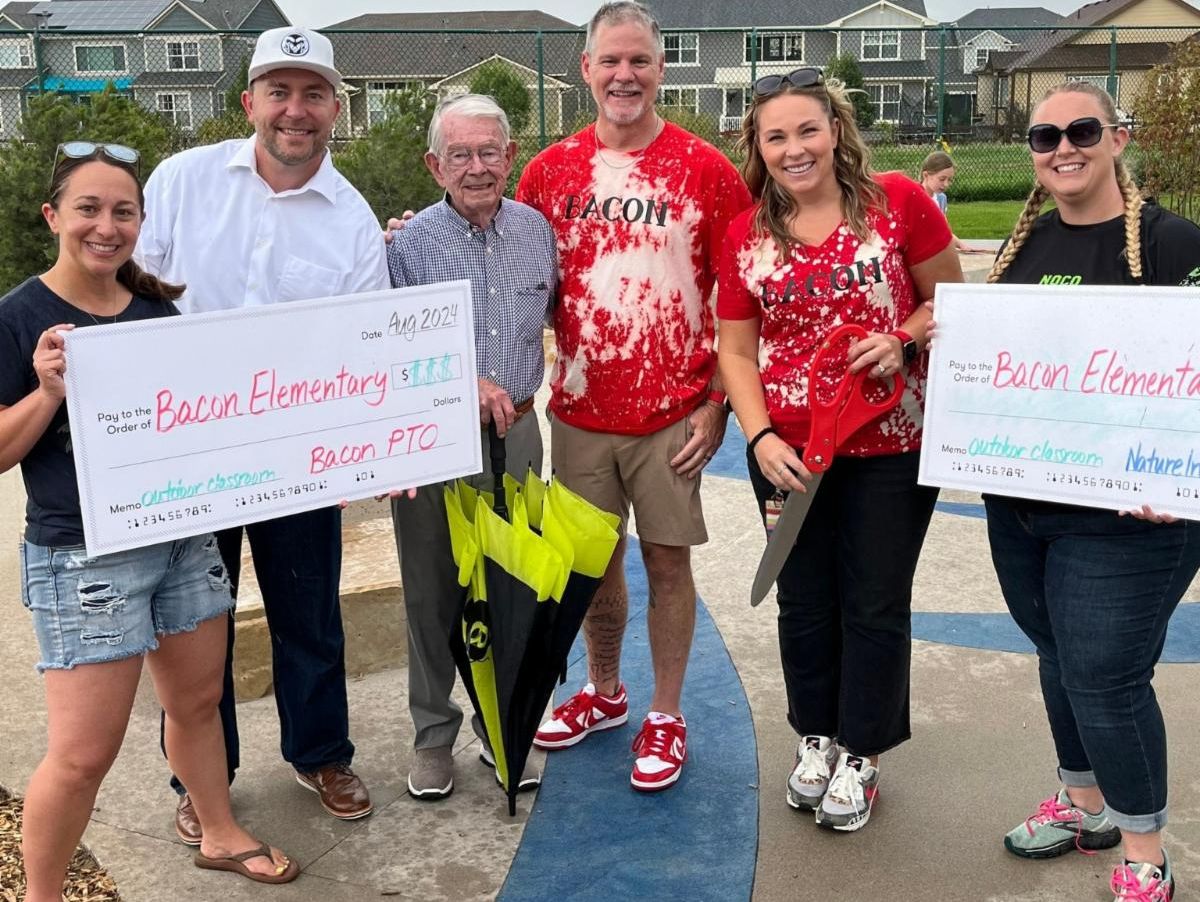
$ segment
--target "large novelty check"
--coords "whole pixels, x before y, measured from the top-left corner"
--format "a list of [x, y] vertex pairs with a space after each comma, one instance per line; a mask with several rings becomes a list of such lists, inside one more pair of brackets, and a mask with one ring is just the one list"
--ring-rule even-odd
[[69, 414], [88, 554], [97, 555], [316, 508], [400, 488], [428, 484], [481, 470], [476, 370], [469, 282], [462, 281], [206, 314], [168, 317], [76, 330], [67, 338]]
[[932, 351], [920, 474], [921, 483], [1112, 509], [1131, 509], [1147, 503], [1157, 511], [1200, 519], [1200, 289], [1164, 287], [938, 285], [935, 306], [937, 333]]

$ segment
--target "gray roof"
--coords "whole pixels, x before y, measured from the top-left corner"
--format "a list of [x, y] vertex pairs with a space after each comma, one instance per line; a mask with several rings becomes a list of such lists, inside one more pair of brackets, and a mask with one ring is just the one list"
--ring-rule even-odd
[[33, 18], [30, 12], [38, 4], [36, 0], [29, 2], [22, 0], [16, 0], [0, 7], [0, 15], [8, 16], [20, 28], [34, 29], [37, 25], [37, 20]]
[[[663, 29], [679, 29], [717, 27], [736, 28], [793, 26], [798, 27], [822, 25], [873, 5], [874, 0], [808, 0], [804, 3], [793, 0], [741, 0], [735, 3], [696, 2], [692, 0], [647, 0], [654, 14]], [[889, 0], [894, 4], [923, 17], [927, 15], [924, 0]]]
[[133, 84], [135, 88], [153, 87], [157, 88], [210, 87], [217, 85], [226, 73], [222, 71], [170, 71], [168, 72], [143, 72], [134, 79]]
[[[532, 34], [413, 34], [378, 32], [343, 31], [327, 33], [334, 48], [338, 68], [345, 79], [381, 78], [437, 80], [454, 74], [496, 55], [535, 70], [538, 66], [536, 37]], [[579, 61], [584, 36], [579, 32], [567, 35], [547, 35], [544, 40], [545, 74], [574, 83], [578, 81]]]
[[569, 29], [576, 28], [574, 24], [537, 10], [510, 10], [506, 11], [463, 11], [459, 12], [373, 13], [362, 15], [333, 24], [322, 30], [337, 29], [434, 29], [439, 30], [472, 29], [505, 30]]
[[1004, 29], [1015, 26], [1034, 27], [1044, 28], [1064, 24], [1064, 17], [1048, 9], [1037, 7], [986, 7], [973, 10], [957, 19], [954, 24], [961, 30], [970, 30], [975, 33], [990, 30], [1005, 34]]
[[247, 18], [264, 0], [197, 0], [180, 0], [181, 6], [195, 13], [218, 30], [240, 28]]
[[161, 15], [175, 0], [88, 0], [46, 0], [35, 5], [30, 12], [34, 15], [46, 12], [51, 13], [47, 26], [52, 29], [110, 31], [138, 31]]
[[36, 77], [36, 70], [32, 68], [23, 68], [21, 69], [0, 69], [0, 89], [7, 88], [20, 88], [34, 80]]
[[[1107, 72], [1110, 64], [1109, 44], [1067, 44], [1030, 51], [1018, 51], [993, 54], [987, 69], [999, 72], [1026, 70], [1066, 71], [1070, 73], [1089, 70]], [[1117, 62], [1118, 71], [1132, 69], [1151, 68], [1161, 63], [1178, 44], [1168, 42], [1131, 42], [1119, 46]]]

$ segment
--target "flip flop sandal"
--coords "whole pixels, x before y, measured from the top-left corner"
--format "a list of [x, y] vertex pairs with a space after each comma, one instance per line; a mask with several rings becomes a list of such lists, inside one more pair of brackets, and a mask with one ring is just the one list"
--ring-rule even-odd
[[275, 875], [257, 873], [247, 868], [244, 862], [260, 856], [274, 861], [270, 848], [264, 844], [257, 848], [235, 855], [219, 858], [210, 858], [197, 851], [194, 857], [194, 863], [197, 868], [236, 873], [252, 881], [269, 884], [283, 884], [293, 881], [300, 873], [299, 867], [295, 861], [285, 856], [287, 863], [284, 867], [277, 866]]

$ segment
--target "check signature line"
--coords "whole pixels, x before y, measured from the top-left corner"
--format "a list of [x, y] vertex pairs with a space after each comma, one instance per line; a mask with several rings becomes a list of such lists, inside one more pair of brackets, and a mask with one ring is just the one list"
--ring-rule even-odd
[[392, 414], [387, 416], [300, 432], [277, 437], [203, 449], [193, 449], [184, 453], [126, 463], [109, 467], [108, 470], [117, 470], [154, 463], [164, 462], [193, 456], [197, 454], [204, 454], [266, 444], [309, 435], [314, 435], [382, 422], [429, 414], [431, 410], [419, 410], [400, 414]]

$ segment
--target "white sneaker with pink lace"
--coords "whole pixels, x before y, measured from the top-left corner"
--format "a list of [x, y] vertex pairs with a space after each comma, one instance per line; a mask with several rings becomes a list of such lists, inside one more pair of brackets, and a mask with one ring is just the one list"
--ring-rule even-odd
[[1111, 889], [1115, 893], [1114, 902], [1170, 902], [1173, 897], [1174, 883], [1168, 860], [1164, 850], [1164, 862], [1161, 867], [1145, 862], [1138, 863], [1126, 862], [1118, 866], [1114, 871], [1111, 881]]

